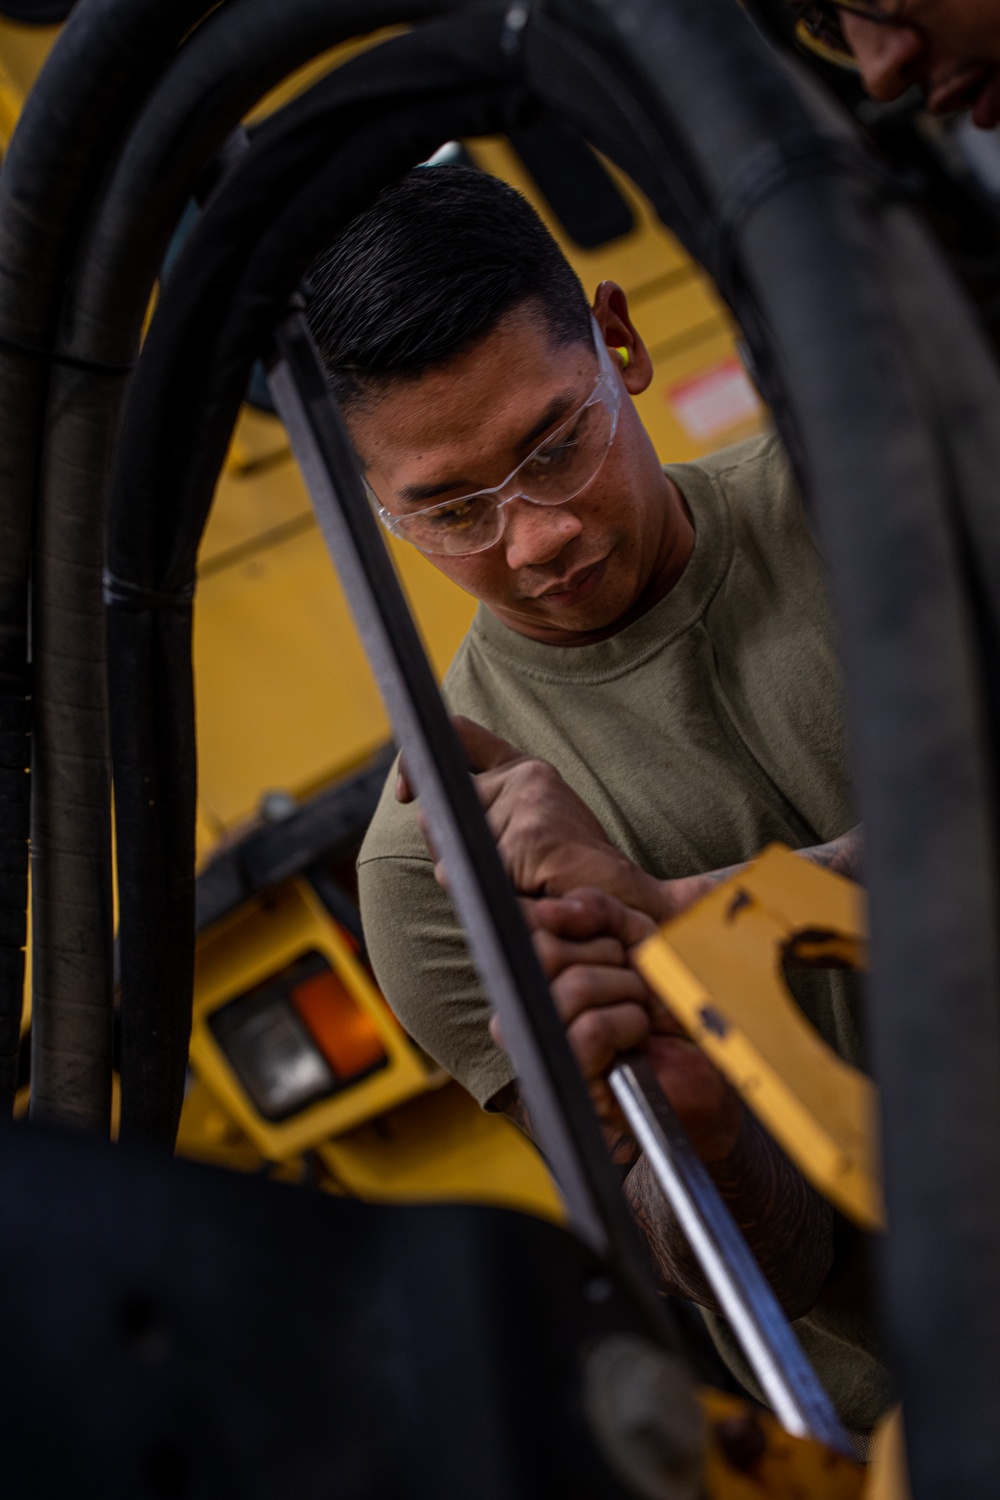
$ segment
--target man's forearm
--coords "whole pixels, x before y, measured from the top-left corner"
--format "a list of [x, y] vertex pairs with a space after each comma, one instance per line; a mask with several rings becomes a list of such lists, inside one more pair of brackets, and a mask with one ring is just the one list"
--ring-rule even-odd
[[[811, 1186], [746, 1109], [734, 1151], [723, 1161], [707, 1168], [788, 1317], [801, 1317], [813, 1306], [829, 1273], [833, 1257], [833, 1209]], [[650, 1170], [647, 1159], [641, 1156], [625, 1180], [626, 1197], [650, 1244], [658, 1272], [667, 1291], [717, 1310], [718, 1306], [689, 1245]]]
[[[726, 1159], [707, 1168], [786, 1313], [792, 1318], [804, 1315], [816, 1301], [833, 1264], [833, 1209], [808, 1183], [745, 1107], [736, 1146]], [[697, 1261], [660, 1188], [631, 1136], [605, 1129], [610, 1154], [625, 1176], [625, 1196], [649, 1243], [664, 1290], [711, 1308], [720, 1310]], [[531, 1123], [513, 1083], [497, 1095], [493, 1103], [531, 1137]]]
[[[694, 876], [656, 881], [653, 877], [642, 877], [649, 882], [650, 894], [644, 893], [642, 908], [661, 922], [671, 920], [719, 884], [731, 878], [746, 867], [747, 861]], [[863, 840], [863, 825], [859, 824], [837, 838], [820, 845], [806, 847], [796, 851], [800, 856], [847, 878], [860, 882], [862, 878]]]

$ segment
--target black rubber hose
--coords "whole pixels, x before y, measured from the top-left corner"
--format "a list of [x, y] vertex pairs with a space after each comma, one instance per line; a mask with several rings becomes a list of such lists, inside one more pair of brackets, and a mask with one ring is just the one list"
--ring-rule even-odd
[[0, 0], [0, 15], [27, 25], [48, 26], [61, 24], [66, 20], [76, 0]]
[[[76, 236], [95, 188], [132, 113], [181, 38], [207, 8], [203, 0], [83, 0], [62, 31], [23, 110], [0, 175], [0, 425], [5, 435], [0, 467], [0, 1099], [11, 1102], [16, 1081], [16, 1058], [23, 990], [29, 820], [30, 698], [27, 639], [29, 554], [47, 381], [60, 301]], [[68, 1103], [54, 1112], [74, 1123], [106, 1128], [110, 1113], [110, 1009], [100, 1001], [96, 1013], [88, 996], [80, 1032], [83, 1077], [67, 1079]], [[45, 1062], [51, 1051], [62, 1051], [61, 1017], [49, 1018], [44, 1002], [36, 1011], [34, 1045], [39, 1051], [41, 1079], [33, 1078], [32, 1111], [46, 1116]], [[82, 969], [105, 965], [109, 946], [102, 940], [61, 978], [76, 982]], [[107, 784], [106, 747], [80, 747], [96, 756], [95, 775]], [[41, 985], [47, 988], [44, 934], [41, 946]], [[106, 869], [108, 828], [97, 861]], [[85, 907], [93, 900], [92, 891], [76, 891]], [[47, 768], [43, 760], [38, 769], [44, 782]], [[54, 831], [42, 826], [41, 842]]]
[[[422, 41], [426, 28], [403, 39], [419, 64], [387, 76], [386, 63], [367, 54], [337, 72], [259, 133], [265, 141], [286, 143], [268, 177], [269, 197], [257, 183], [251, 204], [227, 195], [239, 208], [234, 218], [226, 217], [226, 193], [212, 215], [219, 232], [211, 242], [198, 226], [171, 273], [151, 327], [124, 421], [109, 542], [110, 653], [121, 904], [121, 962], [123, 993], [123, 1130], [149, 1138], [172, 1142], [181, 1098], [190, 1019], [193, 912], [193, 819], [195, 794], [190, 669], [190, 602], [197, 545], [250, 368], [301, 272], [344, 219], [345, 209], [328, 193], [316, 242], [303, 239], [283, 280], [258, 293], [254, 328], [240, 330], [240, 356], [220, 355], [227, 375], [242, 361], [245, 367], [218, 402], [212, 391], [224, 384], [192, 351], [187, 310], [195, 306], [196, 337], [213, 363], [212, 341], [222, 330], [241, 260], [257, 235], [260, 211], [272, 217], [306, 171], [300, 137], [305, 133], [312, 163], [326, 161], [332, 135], [317, 135], [312, 120], [320, 100], [344, 137], [370, 120], [375, 96], [427, 98], [427, 118], [412, 156], [395, 157], [386, 181], [438, 146], [431, 94], [462, 76], [484, 89], [490, 77], [440, 60]], [[154, 471], [165, 460], [176, 475], [187, 465], [169, 431], [187, 434], [206, 432], [207, 454], [197, 453], [203, 487], [185, 483], [166, 510], [155, 503], [166, 493]], [[177, 386], [161, 378], [175, 347], [175, 331], [185, 334], [180, 358], [190, 374]], [[480, 46], [484, 20], [480, 15], [465, 24], [470, 56]], [[351, 214], [364, 205], [374, 178], [353, 189]], [[489, 110], [486, 104], [465, 106], [465, 123], [481, 121]], [[498, 107], [490, 101], [492, 128], [500, 128]], [[398, 56], [399, 42], [380, 49]]]
[[[129, 366], [136, 356], [144, 314], [162, 257], [196, 180], [243, 114], [290, 71], [374, 21], [371, 0], [338, 5], [322, 0], [231, 0], [204, 23], [174, 58], [136, 121], [77, 252], [62, 312], [58, 364], [53, 371], [36, 543], [33, 640], [37, 697], [33, 829], [34, 982], [38, 1023], [33, 1029], [33, 1111], [50, 1118], [81, 1119], [81, 1099], [105, 1097], [95, 1070], [107, 1071], [111, 988], [110, 817], [104, 608], [101, 587], [110, 452]], [[139, 991], [124, 963], [125, 1066], [158, 1044], [126, 1001]], [[387, 21], [398, 22], [448, 8], [446, 0], [400, 0], [381, 9]], [[127, 1136], [138, 1122], [130, 1107], [122, 1125]], [[140, 1064], [133, 1097], [143, 1092], [143, 1070]], [[132, 1047], [133, 1022], [144, 1041]]]
[[[959, 507], [971, 532], [977, 522], [966, 480], [937, 439], [938, 397], [906, 357], [888, 283], [903, 273], [922, 283], [919, 263], [898, 264], [907, 246], [894, 235], [895, 260], [886, 265], [885, 234], [893, 217], [879, 192], [840, 175], [779, 169], [782, 150], [815, 129], [760, 41], [737, 13], [696, 0], [591, 0], [583, 9], [629, 64], [645, 97], [658, 101], [667, 140], [676, 135], [692, 150], [734, 268], [724, 287], [738, 317], [753, 302], [768, 327], [778, 375], [803, 458], [802, 478], [822, 532], [842, 639], [872, 910], [871, 1034], [883, 1103], [883, 1137], [890, 1224], [883, 1279], [892, 1345], [903, 1391], [915, 1500], [991, 1496], [1000, 1465], [1000, 1067], [993, 757], [987, 754], [979, 660], [954, 517]], [[975, 318], [966, 311], [961, 339], [972, 355], [950, 348], [971, 381], [983, 347]]]

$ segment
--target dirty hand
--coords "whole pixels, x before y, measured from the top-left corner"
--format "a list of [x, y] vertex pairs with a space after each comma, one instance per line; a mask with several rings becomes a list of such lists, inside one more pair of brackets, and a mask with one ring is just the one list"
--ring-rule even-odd
[[[625, 1052], [645, 1050], [661, 1088], [686, 1129], [698, 1156], [706, 1163], [724, 1160], [733, 1150], [740, 1127], [742, 1107], [737, 1095], [630, 964], [629, 951], [655, 929], [649, 917], [600, 890], [578, 889], [561, 898], [543, 898], [522, 903], [539, 959], [549, 980], [554, 1001], [599, 1116], [619, 1128], [624, 1124], [606, 1077]], [[490, 1024], [495, 1039], [503, 1045], [497, 1021]]]

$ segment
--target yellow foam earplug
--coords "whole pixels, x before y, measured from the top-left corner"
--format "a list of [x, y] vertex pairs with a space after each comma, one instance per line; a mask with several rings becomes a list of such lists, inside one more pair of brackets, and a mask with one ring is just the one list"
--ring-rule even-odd
[[615, 346], [614, 350], [621, 358], [623, 370], [627, 368], [630, 360], [630, 354], [627, 346]]

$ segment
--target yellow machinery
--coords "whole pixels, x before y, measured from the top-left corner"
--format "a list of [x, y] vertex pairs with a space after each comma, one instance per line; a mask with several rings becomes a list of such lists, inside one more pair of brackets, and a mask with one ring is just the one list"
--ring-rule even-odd
[[782, 966], [788, 962], [864, 967], [865, 933], [864, 896], [856, 885], [775, 845], [643, 945], [637, 959], [643, 974], [698, 1044], [729, 1079], [772, 1134], [818, 1188], [866, 1230], [885, 1227], [875, 1139], [876, 1099], [872, 1081], [837, 1057], [806, 1020], [783, 981]]

